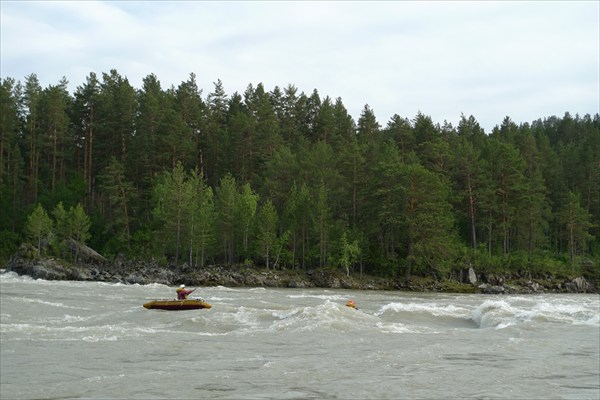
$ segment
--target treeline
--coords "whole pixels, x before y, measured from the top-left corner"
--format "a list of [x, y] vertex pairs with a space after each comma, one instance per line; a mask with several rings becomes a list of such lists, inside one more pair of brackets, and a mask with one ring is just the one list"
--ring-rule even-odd
[[[19, 81], [5, 77], [1, 83], [0, 168], [0, 256], [5, 259], [27, 240], [45, 252], [60, 252], [61, 246], [43, 246], [71, 234], [73, 230], [56, 230], [49, 215], [76, 214], [85, 224], [76, 241], [85, 242], [106, 256], [122, 255], [201, 267], [209, 263], [245, 263], [274, 268], [305, 268], [328, 267], [388, 276], [432, 275], [439, 278], [450, 278], [469, 265], [490, 272], [600, 274], [600, 115], [553, 116], [518, 125], [507, 117], [487, 134], [473, 116], [462, 116], [457, 126], [435, 123], [421, 112], [411, 119], [395, 115], [382, 127], [367, 104], [356, 121], [349, 115], [340, 98], [321, 97], [316, 90], [307, 95], [292, 85], [267, 92], [262, 84], [248, 86], [244, 93], [227, 94], [221, 81], [204, 97], [193, 74], [178, 86], [164, 89], [153, 73], [144, 78], [141, 89], [133, 88], [126, 77], [113, 70], [100, 76], [90, 73], [71, 95], [66, 78], [43, 89], [34, 73]], [[45, 235], [32, 233], [37, 217], [45, 221]]]

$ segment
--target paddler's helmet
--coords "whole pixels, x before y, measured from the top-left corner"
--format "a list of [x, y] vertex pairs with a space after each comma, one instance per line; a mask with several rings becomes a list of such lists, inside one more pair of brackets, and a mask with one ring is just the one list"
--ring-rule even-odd
[[181, 283], [180, 288], [185, 288], [185, 286], [186, 285], [182, 284]]

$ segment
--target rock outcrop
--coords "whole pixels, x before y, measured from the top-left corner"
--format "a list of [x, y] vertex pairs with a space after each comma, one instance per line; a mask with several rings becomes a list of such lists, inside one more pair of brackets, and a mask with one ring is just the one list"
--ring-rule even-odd
[[179, 266], [169, 265], [161, 265], [155, 260], [142, 261], [128, 260], [121, 256], [111, 262], [89, 248], [78, 248], [80, 256], [85, 262], [74, 264], [58, 259], [36, 257], [30, 248], [14, 255], [9, 261], [6, 270], [38, 279], [57, 280], [97, 281], [132, 284], [143, 284], [158, 283], [168, 285], [178, 285], [182, 283], [193, 286], [263, 287], [352, 289], [373, 290], [448, 291], [476, 292], [490, 294], [539, 293], [547, 292], [578, 293], [596, 293], [596, 288], [582, 276], [568, 281], [553, 278], [537, 281], [529, 278], [511, 279], [498, 275], [478, 276], [473, 268], [469, 268], [467, 275], [468, 282], [448, 285], [429, 279], [418, 282], [403, 282], [390, 279], [371, 277], [348, 276], [342, 271], [326, 269], [308, 270], [266, 270], [244, 265], [194, 267], [184, 264]]
[[589, 283], [582, 277], [578, 277], [569, 282], [564, 285], [567, 291], [571, 292], [580, 293], [585, 293], [589, 291], [590, 287]]

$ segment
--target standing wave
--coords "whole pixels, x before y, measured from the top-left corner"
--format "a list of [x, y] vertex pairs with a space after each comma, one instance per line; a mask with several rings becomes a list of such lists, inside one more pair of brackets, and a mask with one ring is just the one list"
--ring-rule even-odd
[[511, 301], [505, 300], [487, 300], [473, 310], [471, 318], [479, 328], [491, 328], [500, 329], [519, 324], [545, 324], [543, 323], [574, 325], [586, 325], [599, 326], [600, 321], [598, 303], [583, 303], [575, 297], [565, 298], [559, 302], [555, 300], [551, 302], [542, 297], [533, 297], [531, 298], [512, 298]]

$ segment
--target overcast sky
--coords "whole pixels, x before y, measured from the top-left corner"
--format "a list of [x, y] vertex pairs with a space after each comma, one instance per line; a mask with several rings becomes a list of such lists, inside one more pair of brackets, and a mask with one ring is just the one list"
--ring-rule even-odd
[[195, 73], [204, 99], [214, 88], [214, 82], [221, 78], [227, 94], [243, 93], [247, 86], [262, 83], [267, 91], [292, 85], [309, 95], [316, 88], [321, 97], [340, 98], [356, 121], [367, 103], [383, 128], [393, 115], [413, 119], [419, 111], [441, 124], [446, 120], [456, 126], [462, 114], [473, 115], [488, 133], [507, 116], [518, 124], [550, 116], [597, 114], [600, 108], [600, 5], [599, 1], [342, 1], [163, 1], [1, 1], [1, 75], [23, 81], [28, 74], [35, 73], [43, 87], [57, 83], [64, 76], [69, 80], [71, 93], [85, 81], [91, 71], [100, 75], [114, 68], [140, 90], [143, 78], [154, 72], [165, 89], [187, 80], [191, 72]]

